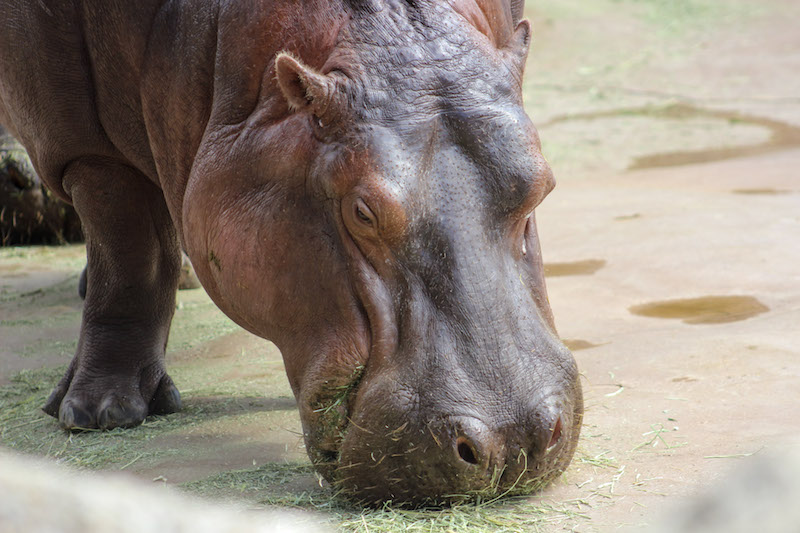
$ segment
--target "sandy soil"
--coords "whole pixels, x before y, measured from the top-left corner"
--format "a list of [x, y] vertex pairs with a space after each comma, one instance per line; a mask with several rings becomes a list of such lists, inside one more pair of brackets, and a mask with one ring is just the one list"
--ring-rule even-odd
[[[587, 409], [578, 455], [563, 478], [533, 501], [571, 509], [577, 514], [554, 523], [552, 530], [603, 531], [652, 523], [676, 498], [694, 493], [753, 454], [784, 446], [800, 446], [800, 59], [799, 4], [792, 0], [711, 2], [566, 1], [528, 5], [536, 35], [526, 83], [526, 100], [560, 183], [537, 212], [546, 263], [550, 298], [561, 334], [571, 345], [583, 374]], [[208, 421], [153, 440], [152, 445], [171, 452], [162, 460], [136, 463], [128, 470], [178, 483], [267, 462], [303, 458], [299, 424], [276, 348], [237, 329], [216, 311], [201, 291], [181, 292], [170, 349], [170, 363], [193, 387], [183, 392], [196, 407], [226, 396], [225, 417], [211, 415]], [[0, 386], [20, 369], [67, 363], [74, 348], [81, 307], [74, 288], [82, 263], [80, 247], [3, 250], [0, 258]]]
[[[546, 151], [550, 134], [557, 160], [553, 161], [560, 184], [537, 213], [546, 261], [577, 262], [592, 260], [604, 266], [590, 274], [548, 278], [550, 298], [562, 337], [580, 341], [574, 353], [583, 372], [587, 406], [581, 447], [585, 456], [612, 460], [602, 469], [580, 459], [542, 499], [554, 502], [573, 500], [589, 520], [576, 526], [578, 531], [600, 531], [651, 522], [674, 497], [692, 494], [748, 456], [770, 448], [800, 445], [800, 181], [800, 136], [800, 34], [791, 29], [787, 14], [800, 14], [796, 2], [763, 2], [758, 13], [734, 12], [745, 4], [729, 3], [734, 23], [640, 33], [623, 13], [597, 13], [544, 25], [537, 40], [539, 60], [558, 73], [553, 83], [562, 88], [540, 111], [538, 102], [529, 100], [534, 115], [568, 117], [562, 120], [545, 119], [540, 130]], [[630, 312], [640, 306], [674, 299], [698, 299], [678, 308], [654, 308], [648, 318]], [[574, 21], [585, 32], [571, 45], [564, 36]], [[600, 72], [599, 78], [573, 71], [577, 59]], [[541, 77], [528, 77], [534, 92]], [[629, 53], [633, 64], [617, 60]], [[717, 297], [745, 297], [739, 302]]]

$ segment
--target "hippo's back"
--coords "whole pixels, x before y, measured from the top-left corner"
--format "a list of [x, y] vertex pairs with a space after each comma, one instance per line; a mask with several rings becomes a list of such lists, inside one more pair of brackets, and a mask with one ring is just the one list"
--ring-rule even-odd
[[[157, 8], [157, 2], [147, 0], [134, 2], [104, 1], [102, 9], [95, 9], [96, 2], [67, 1], [5, 0], [0, 25], [0, 119], [23, 143], [42, 178], [54, 191], [63, 196], [61, 177], [65, 168], [78, 158], [95, 156], [129, 160], [124, 151], [140, 153], [147, 137], [141, 117], [137, 75], [145, 50], [147, 31]], [[121, 136], [123, 131], [126, 140], [119, 144], [114, 137]]]

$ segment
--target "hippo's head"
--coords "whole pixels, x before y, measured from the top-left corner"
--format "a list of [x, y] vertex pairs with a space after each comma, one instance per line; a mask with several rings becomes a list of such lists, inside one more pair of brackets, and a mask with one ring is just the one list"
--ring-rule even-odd
[[240, 120], [226, 120], [224, 90], [215, 105], [203, 148], [193, 170], [184, 206], [185, 243], [204, 285], [220, 307], [247, 329], [273, 340], [281, 350], [300, 409], [308, 452], [321, 473], [333, 484], [360, 501], [442, 502], [478, 493], [530, 492], [563, 472], [577, 443], [582, 414], [582, 397], [575, 361], [556, 333], [546, 293], [534, 209], [554, 186], [552, 173], [540, 151], [539, 139], [521, 104], [521, 80], [531, 31], [527, 21], [512, 23], [511, 8], [487, 2], [413, 2], [352, 0], [347, 8], [329, 15], [338, 25], [331, 35], [277, 55], [255, 91], [254, 108]]

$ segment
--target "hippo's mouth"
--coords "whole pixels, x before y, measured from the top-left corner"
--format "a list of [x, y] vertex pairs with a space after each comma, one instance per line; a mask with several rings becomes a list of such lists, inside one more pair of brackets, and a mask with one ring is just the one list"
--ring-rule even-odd
[[304, 421], [305, 429], [305, 440], [309, 456], [317, 469], [327, 481], [333, 482], [333, 477], [339, 462], [342, 443], [351, 422], [350, 411], [355, 397], [364, 375], [365, 367], [360, 365], [355, 367], [349, 376], [343, 380], [332, 380], [324, 382], [312, 399], [308, 403], [310, 420]]
[[414, 410], [409, 411], [406, 391], [394, 379], [372, 373], [366, 376], [366, 368], [359, 366], [335, 381], [329, 380], [317, 387], [312, 401], [306, 403], [304, 421], [308, 454], [318, 471], [341, 496], [364, 505], [378, 505], [388, 500], [401, 505], [448, 505], [454, 503], [536, 492], [563, 472], [573, 455], [580, 428], [582, 405], [580, 390], [576, 389], [573, 400], [563, 404], [552, 426], [536, 445], [520, 440], [537, 429], [535, 425], [527, 427], [491, 425], [466, 415], [457, 415], [443, 407], [420, 418]]

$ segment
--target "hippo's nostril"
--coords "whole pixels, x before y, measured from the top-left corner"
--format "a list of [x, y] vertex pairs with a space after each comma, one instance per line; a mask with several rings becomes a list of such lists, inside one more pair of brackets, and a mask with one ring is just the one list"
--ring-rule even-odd
[[475, 465], [478, 464], [477, 454], [473, 444], [465, 437], [458, 437], [456, 441], [456, 446], [457, 452], [460, 458], [467, 463]]
[[548, 451], [558, 444], [561, 438], [562, 434], [562, 418], [559, 416], [553, 428], [549, 444], [548, 443], [547, 449]]

